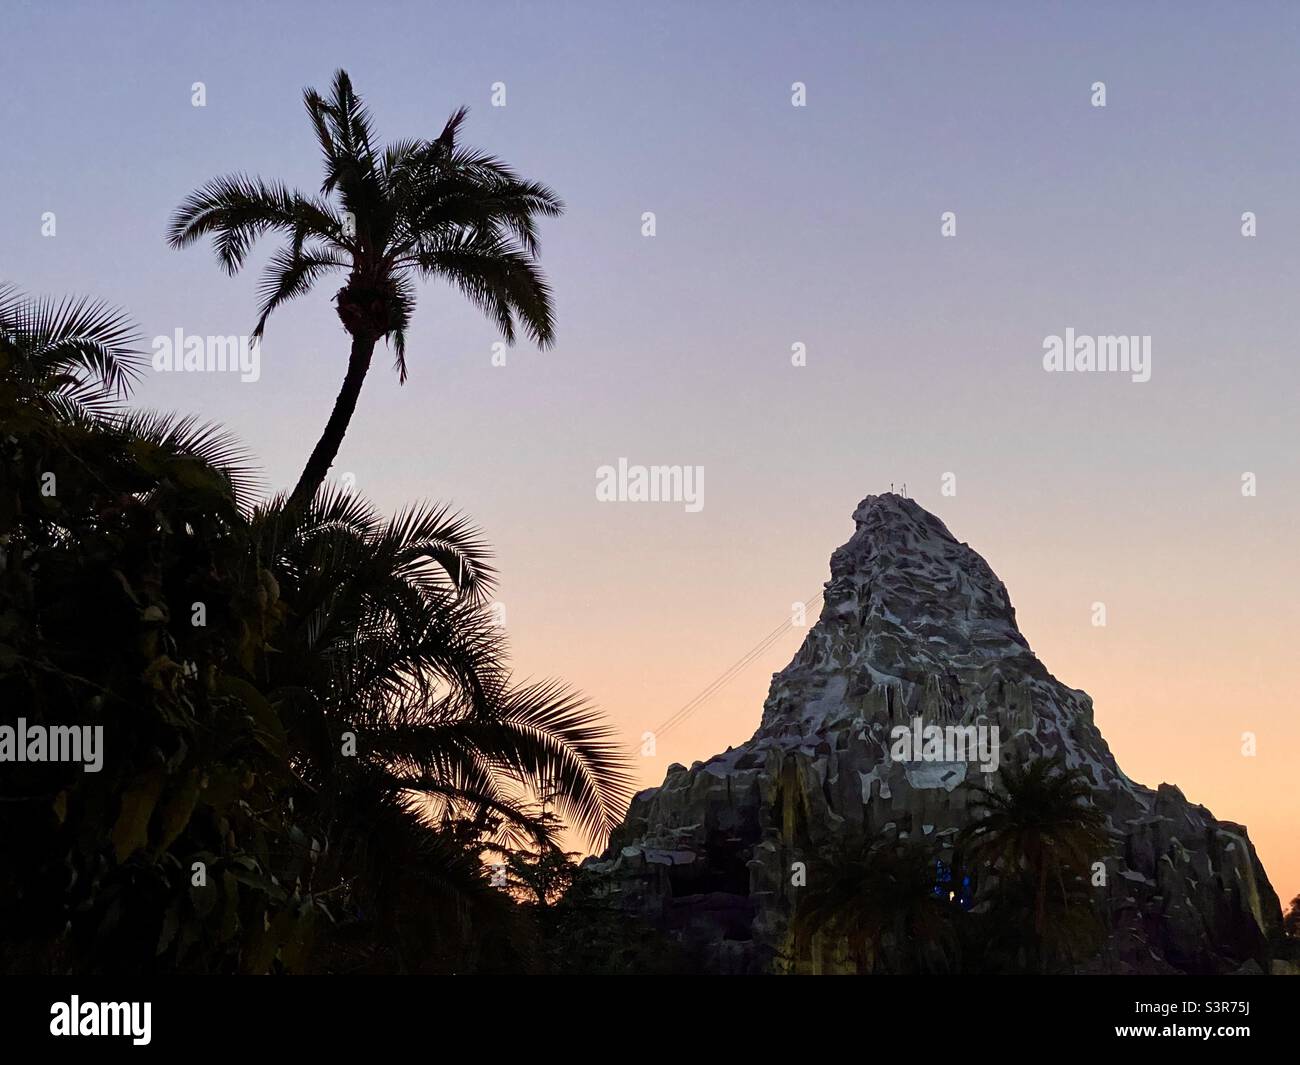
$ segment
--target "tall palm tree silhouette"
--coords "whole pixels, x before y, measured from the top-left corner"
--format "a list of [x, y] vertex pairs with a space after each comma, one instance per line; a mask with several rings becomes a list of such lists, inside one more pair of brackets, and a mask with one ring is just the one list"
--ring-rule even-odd
[[281, 233], [289, 242], [272, 256], [260, 286], [262, 305], [253, 336], [261, 337], [269, 316], [282, 304], [308, 292], [321, 277], [345, 269], [348, 280], [335, 296], [338, 316], [352, 340], [347, 372], [329, 419], [290, 497], [295, 506], [316, 494], [340, 448], [379, 339], [392, 342], [399, 380], [406, 381], [406, 336], [415, 305], [415, 280], [439, 278], [450, 282], [494, 320], [509, 344], [519, 328], [544, 349], [555, 340], [551, 289], [537, 266], [536, 217], [559, 215], [564, 205], [547, 186], [520, 178], [501, 160], [457, 143], [467, 109], [456, 110], [436, 140], [403, 140], [377, 147], [371, 117], [344, 70], [338, 70], [328, 100], [309, 88], [303, 98], [324, 158], [324, 176], [318, 197], [306, 196], [282, 184], [240, 174], [216, 178], [190, 195], [176, 210], [170, 223], [169, 244], [180, 249], [211, 233], [220, 264], [231, 275], [239, 271], [256, 240], [269, 232]]

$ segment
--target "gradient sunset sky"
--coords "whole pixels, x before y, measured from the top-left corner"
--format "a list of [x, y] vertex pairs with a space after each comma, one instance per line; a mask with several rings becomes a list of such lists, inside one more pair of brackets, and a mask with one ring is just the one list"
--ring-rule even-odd
[[[1297, 347], [1300, 330], [1300, 5], [1155, 3], [191, 4], [5, 3], [5, 93], [0, 94], [0, 276], [34, 293], [90, 293], [128, 308], [147, 335], [250, 333], [265, 245], [235, 280], [221, 274], [209, 247], [168, 251], [167, 216], [194, 186], [239, 169], [316, 191], [320, 164], [300, 93], [345, 66], [386, 138], [436, 135], [456, 105], [471, 106], [465, 138], [554, 187], [569, 210], [543, 227], [542, 264], [557, 291], [558, 346], [543, 354], [523, 343], [493, 367], [494, 328], [454, 292], [425, 288], [407, 346], [412, 378], [402, 388], [379, 353], [336, 467], [385, 510], [420, 497], [450, 501], [476, 518], [497, 550], [515, 664], [521, 676], [563, 676], [606, 710], [634, 746], [821, 588], [858, 500], [902, 482], [1005, 580], [1028, 641], [1056, 677], [1093, 695], [1097, 722], [1126, 774], [1145, 784], [1173, 783], [1220, 818], [1246, 824], [1283, 903], [1300, 891], [1300, 776]], [[137, 403], [203, 414], [238, 433], [264, 466], [267, 487], [289, 487], [323, 426], [346, 367], [347, 341], [329, 302], [340, 278], [271, 319], [258, 383], [205, 375], [146, 375]], [[754, 732], [771, 673], [786, 666], [803, 634], [790, 632], [637, 764], [643, 786], [660, 783], [666, 764], [704, 759]], [[1065, 331], [1152, 336], [1152, 379], [1043, 372], [1043, 338]], [[705, 467], [705, 507], [597, 502], [596, 468], [619, 460]], [[791, 106], [791, 83], [807, 84], [807, 107]], [[957, 213], [957, 236], [940, 236], [944, 211]], [[1090, 105], [1095, 81], [1106, 83], [1107, 107]], [[492, 83], [506, 84], [506, 107], [491, 106]], [[1256, 213], [1258, 236], [1242, 237], [1245, 211]], [[806, 344], [807, 366], [791, 366], [792, 344]], [[1257, 734], [1257, 755], [1242, 756], [1242, 733]], [[956, 474], [957, 495], [940, 496], [943, 474]], [[1256, 474], [1258, 495], [1241, 495], [1244, 472]], [[57, 236], [42, 236], [43, 213], [55, 212]], [[1093, 626], [1093, 602], [1106, 603], [1107, 626]], [[208, 104], [190, 106], [199, 80]]]

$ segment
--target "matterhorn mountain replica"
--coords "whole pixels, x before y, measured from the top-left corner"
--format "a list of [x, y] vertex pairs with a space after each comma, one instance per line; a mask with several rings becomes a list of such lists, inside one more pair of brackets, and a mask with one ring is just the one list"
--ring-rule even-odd
[[[867, 497], [853, 514], [857, 531], [833, 555], [820, 618], [789, 665], [772, 682], [759, 729], [747, 743], [691, 767], [671, 766], [661, 787], [638, 793], [602, 857], [586, 861], [581, 877], [612, 905], [649, 922], [694, 951], [705, 969], [722, 972], [862, 972], [835, 940], [801, 944], [797, 926], [801, 892], [811, 892], [849, 840], [904, 840], [930, 848], [936, 873], [935, 895], [975, 921], [989, 908], [984, 892], [998, 880], [994, 866], [962, 867], [962, 829], [986, 815], [980, 798], [1003, 787], [1007, 774], [1054, 755], [1082, 778], [1090, 802], [1104, 817], [1105, 845], [1078, 884], [1095, 925], [1087, 950], [1052, 971], [1105, 972], [1268, 972], [1269, 946], [1280, 928], [1280, 905], [1243, 826], [1219, 820], [1167, 783], [1152, 791], [1124, 776], [1094, 723], [1090, 697], [1055, 680], [1019, 633], [1007, 590], [980, 555], [955, 539], [941, 521], [911, 500], [892, 493]], [[920, 749], [924, 730], [968, 737], [967, 750]], [[1033, 905], [1027, 905], [1020, 923], [1034, 925]]]

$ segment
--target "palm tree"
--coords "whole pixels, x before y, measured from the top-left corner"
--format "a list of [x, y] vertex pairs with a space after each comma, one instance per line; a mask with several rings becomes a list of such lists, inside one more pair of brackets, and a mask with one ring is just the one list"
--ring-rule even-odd
[[29, 297], [11, 284], [0, 282], [0, 377], [14, 389], [15, 397], [34, 408], [65, 419], [101, 415], [114, 409], [125, 396], [145, 360], [136, 346], [143, 339], [125, 313], [102, 302], [83, 298], [50, 299]]
[[196, 418], [128, 409], [124, 405], [146, 360], [138, 347], [143, 337], [125, 312], [104, 302], [83, 297], [55, 299], [29, 296], [11, 284], [0, 282], [0, 384], [5, 390], [5, 419], [25, 418], [24, 428], [34, 429], [71, 458], [66, 475], [100, 478], [104, 472], [70, 451], [94, 449], [99, 465], [112, 465], [116, 488], [131, 483], [154, 492], [171, 488], [195, 487], [196, 478], [217, 484], [230, 495], [235, 506], [250, 506], [257, 481], [242, 447], [224, 429]]
[[1059, 756], [1034, 760], [1023, 768], [1009, 767], [1002, 772], [1004, 789], [984, 792], [971, 802], [972, 812], [983, 815], [964, 829], [960, 845], [971, 866], [984, 861], [1000, 869], [1000, 876], [1012, 879], [1023, 873], [1028, 877], [1033, 900], [1034, 930], [1040, 938], [1044, 935], [1049, 881], [1056, 881], [1063, 903], [1069, 898], [1070, 884], [1085, 876], [1109, 843], [1105, 816], [1091, 803], [1089, 786], [1080, 772], [1068, 770]]
[[844, 943], [860, 972], [945, 970], [953, 960], [955, 906], [934, 892], [934, 859], [925, 845], [910, 840], [850, 838], [829, 854], [826, 862], [809, 868], [810, 882], [795, 911], [792, 926], [796, 944], [810, 943], [819, 933]]
[[1105, 913], [1087, 878], [1063, 878], [1057, 890], [1048, 890], [1041, 900], [1043, 911], [1041, 925], [1026, 919], [1040, 903], [1033, 875], [1003, 871], [970, 916], [967, 960], [970, 971], [1015, 973], [1071, 971], [1076, 962], [1095, 957], [1106, 937]]
[[[614, 734], [580, 696], [555, 681], [513, 685], [505, 661], [504, 635], [485, 606], [494, 577], [480, 533], [466, 518], [440, 506], [417, 505], [385, 520], [359, 497], [335, 489], [321, 493], [298, 509], [277, 498], [252, 517], [255, 551], [248, 565], [268, 568], [287, 613], [271, 653], [261, 661], [262, 685], [294, 740], [303, 780], [323, 794], [347, 794], [354, 786], [422, 797], [431, 819], [491, 818], [514, 840], [550, 840], [526, 810], [529, 794], [549, 794], [572, 826], [596, 838], [613, 828], [630, 795], [628, 774]], [[347, 731], [356, 737], [356, 755], [341, 755], [340, 737]]]
[[[70, 919], [89, 945], [76, 964], [194, 970], [327, 967], [460, 970], [512, 956], [526, 939], [515, 905], [484, 876], [483, 854], [510, 845], [555, 847], [555, 821], [532, 813], [529, 797], [548, 794], [569, 823], [595, 837], [609, 829], [627, 801], [629, 778], [613, 735], [583, 698], [556, 682], [514, 684], [507, 668], [504, 637], [485, 607], [494, 576], [482, 537], [467, 520], [441, 506], [414, 506], [387, 520], [358, 498], [325, 491], [292, 508], [280, 497], [256, 509], [239, 447], [215, 426], [123, 408], [138, 338], [123, 315], [98, 303], [33, 301], [0, 287], [0, 534], [0, 614], [20, 620], [0, 661], [0, 698], [59, 719], [90, 712], [127, 740], [106, 772], [56, 777], [68, 767], [37, 765], [13, 789], [43, 802], [0, 804], [0, 839], [16, 841], [0, 859], [0, 896], [20, 885], [26, 918], [1, 931], [0, 955], [15, 931], [29, 955], [57, 968], [67, 964], [65, 927]], [[188, 911], [190, 862], [196, 856], [237, 878], [219, 892], [238, 920], [205, 922]], [[105, 940], [116, 892], [129, 902], [133, 919]], [[308, 926], [321, 926], [325, 916], [330, 940], [308, 958]], [[70, 846], [94, 875], [63, 876]], [[46, 499], [40, 488], [47, 471], [57, 472], [58, 492]], [[157, 784], [159, 750], [175, 752]], [[197, 599], [206, 605], [204, 624], [190, 619]], [[143, 777], [158, 785], [148, 796], [132, 784]], [[346, 731], [356, 738], [355, 757], [342, 749]]]
[[[595, 840], [613, 828], [630, 795], [630, 776], [614, 734], [581, 697], [555, 681], [513, 685], [506, 666], [503, 635], [484, 606], [494, 581], [486, 547], [470, 522], [444, 507], [416, 505], [386, 520], [356, 496], [329, 489], [296, 508], [277, 498], [253, 514], [250, 570], [267, 566], [286, 612], [272, 640], [275, 650], [253, 664], [252, 672], [285, 732], [288, 757], [302, 786], [296, 807], [329, 827], [329, 857], [316, 867], [313, 891], [342, 893], [341, 933], [332, 939], [330, 968], [439, 972], [469, 965], [525, 965], [529, 932], [484, 874], [487, 857], [523, 848], [557, 853], [559, 820], [537, 814], [531, 799], [546, 795], [572, 826]], [[341, 742], [349, 733], [355, 738], [353, 754]], [[353, 945], [347, 930], [359, 930], [360, 942]]]
[[555, 340], [551, 290], [537, 266], [536, 217], [560, 215], [564, 205], [547, 186], [522, 179], [499, 159], [456, 143], [467, 109], [457, 109], [435, 140], [400, 140], [382, 148], [376, 144], [371, 117], [345, 71], [338, 70], [329, 99], [308, 88], [304, 101], [324, 158], [324, 179], [317, 198], [241, 174], [214, 179], [185, 199], [172, 218], [168, 242], [178, 249], [212, 233], [218, 259], [229, 275], [238, 272], [256, 239], [270, 231], [284, 235], [288, 242], [272, 256], [260, 288], [263, 303], [253, 336], [260, 337], [273, 310], [308, 291], [322, 276], [346, 269], [347, 281], [334, 297], [338, 315], [352, 342], [347, 371], [334, 408], [290, 498], [296, 506], [315, 494], [338, 453], [379, 338], [391, 342], [400, 382], [406, 380], [406, 334], [415, 307], [415, 280], [440, 278], [452, 284], [496, 322], [507, 342], [513, 344], [518, 327], [544, 349]]
[[[216, 871], [284, 841], [284, 793], [272, 759], [261, 754], [248, 708], [218, 691], [226, 633], [257, 616], [229, 575], [246, 541], [239, 535], [248, 487], [238, 446], [217, 428], [190, 419], [129, 410], [123, 405], [140, 358], [137, 332], [123, 313], [96, 301], [34, 299], [0, 285], [0, 604], [5, 647], [0, 659], [0, 705], [23, 707], [30, 721], [87, 721], [116, 739], [101, 772], [83, 773], [64, 763], [28, 763], [5, 773], [6, 802], [0, 803], [0, 910], [0, 966], [13, 971], [148, 971], [173, 967], [182, 954], [198, 970], [222, 969], [239, 953], [241, 933], [277, 913], [268, 893], [245, 885], [215, 890], [246, 923], [203, 923], [188, 906], [190, 855]], [[248, 785], [199, 793], [206, 772]], [[195, 628], [188, 612], [197, 599], [212, 613], [212, 626]]]

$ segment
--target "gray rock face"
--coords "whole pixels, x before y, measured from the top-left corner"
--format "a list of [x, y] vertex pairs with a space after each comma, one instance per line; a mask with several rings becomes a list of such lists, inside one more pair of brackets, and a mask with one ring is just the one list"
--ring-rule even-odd
[[790, 872], [797, 861], [812, 868], [842, 840], [863, 831], [929, 841], [946, 861], [958, 832], [971, 820], [971, 798], [996, 785], [999, 773], [966, 758], [919, 761], [894, 757], [891, 730], [919, 719], [926, 725], [997, 728], [1001, 767], [1057, 754], [1087, 777], [1112, 839], [1101, 900], [1111, 928], [1109, 943], [1087, 966], [1093, 970], [1222, 972], [1265, 955], [1264, 943], [1280, 928], [1280, 906], [1243, 826], [1217, 820], [1170, 784], [1152, 790], [1126, 778], [1094, 724], [1090, 697], [1059, 682], [1040, 663], [1019, 631], [1006, 588], [983, 559], [916, 503], [891, 493], [866, 498], [855, 511], [856, 532], [833, 556], [821, 615], [788, 667], [774, 676], [757, 733], [745, 744], [688, 768], [674, 764], [660, 787], [638, 793], [604, 855], [584, 863], [584, 874], [603, 893], [701, 947], [711, 969], [756, 972], [799, 968], [789, 948], [789, 923], [799, 889]]

